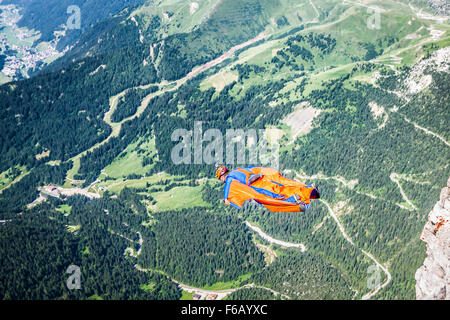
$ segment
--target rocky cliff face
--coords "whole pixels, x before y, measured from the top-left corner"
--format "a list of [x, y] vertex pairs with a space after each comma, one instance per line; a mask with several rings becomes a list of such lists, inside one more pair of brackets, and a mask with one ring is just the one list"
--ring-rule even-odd
[[428, 219], [421, 236], [422, 240], [427, 243], [427, 256], [422, 266], [417, 270], [415, 275], [416, 283], [416, 299], [443, 299], [450, 300], [450, 177], [447, 182], [447, 186], [441, 190], [440, 199], [429, 214]]

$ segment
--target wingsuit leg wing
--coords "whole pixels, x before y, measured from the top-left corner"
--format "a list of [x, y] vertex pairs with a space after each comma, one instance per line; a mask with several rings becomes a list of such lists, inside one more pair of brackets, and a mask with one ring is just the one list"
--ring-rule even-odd
[[271, 211], [276, 212], [299, 212], [300, 210], [299, 204], [295, 202], [291, 202], [283, 200], [276, 199], [261, 193], [248, 186], [237, 181], [232, 181], [229, 190], [228, 199], [232, 205], [240, 209], [245, 201], [252, 199], [261, 204]]

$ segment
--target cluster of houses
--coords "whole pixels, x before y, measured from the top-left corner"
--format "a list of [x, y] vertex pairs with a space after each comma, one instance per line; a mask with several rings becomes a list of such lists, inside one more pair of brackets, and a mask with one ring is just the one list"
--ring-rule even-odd
[[[27, 77], [27, 71], [36, 67], [38, 63], [60, 54], [56, 49], [56, 44], [59, 39], [57, 38], [51, 41], [43, 51], [29, 45], [17, 45], [9, 42], [11, 41], [6, 34], [0, 34], [0, 48], [7, 50], [11, 50], [17, 52], [13, 55], [7, 55], [1, 72], [8, 77], [14, 79], [19, 79], [23, 77]], [[20, 41], [39, 36], [39, 31], [31, 31], [24, 28], [18, 28], [17, 23], [20, 19], [19, 9], [12, 5], [7, 5], [5, 6], [0, 6], [0, 27], [10, 28], [11, 32], [8, 31], [10, 38], [12, 34]]]
[[21, 78], [26, 71], [36, 67], [38, 63], [43, 61], [49, 58], [59, 54], [59, 52], [50, 44], [45, 50], [39, 51], [33, 47], [27, 46], [20, 46], [8, 44], [7, 40], [4, 38], [0, 39], [1, 45], [6, 47], [8, 45], [10, 49], [17, 51], [16, 55], [8, 55], [5, 61], [5, 65], [1, 71], [3, 73], [7, 76], [11, 78]]
[[217, 298], [217, 294], [209, 294], [205, 296], [198, 293], [195, 293], [193, 296], [193, 300], [216, 300]]

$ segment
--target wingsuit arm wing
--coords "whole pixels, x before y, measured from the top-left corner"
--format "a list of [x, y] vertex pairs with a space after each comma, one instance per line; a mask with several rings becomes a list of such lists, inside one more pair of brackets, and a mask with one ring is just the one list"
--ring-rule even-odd
[[304, 183], [290, 179], [283, 177], [280, 172], [272, 168], [262, 167], [252, 167], [252, 171], [256, 173], [261, 174], [265, 176], [270, 180], [283, 185], [283, 186], [298, 187], [305, 187], [306, 185]]

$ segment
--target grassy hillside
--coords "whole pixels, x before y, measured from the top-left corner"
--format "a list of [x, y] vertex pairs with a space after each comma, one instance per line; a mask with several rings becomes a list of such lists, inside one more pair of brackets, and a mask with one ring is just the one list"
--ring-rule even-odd
[[[16, 213], [23, 212], [25, 221], [31, 214], [51, 212], [55, 225], [72, 226], [73, 233], [49, 235], [48, 242], [53, 244], [53, 236], [77, 243], [77, 257], [91, 266], [88, 272], [95, 275], [96, 258], [107, 249], [107, 259], [120, 284], [129, 289], [131, 278], [138, 286], [122, 295], [102, 281], [95, 283], [99, 290], [88, 290], [76, 297], [127, 298], [180, 298], [181, 293], [157, 275], [165, 275], [189, 285], [214, 289], [251, 283], [277, 291], [293, 299], [361, 299], [375, 290], [367, 285], [371, 268], [380, 263], [386, 271], [378, 269], [380, 284], [387, 284], [371, 297], [377, 299], [414, 299], [414, 272], [423, 261], [426, 251], [419, 237], [427, 214], [439, 196], [439, 190], [450, 175], [448, 69], [449, 23], [434, 15], [425, 1], [371, 1], [217, 0], [192, 2], [169, 0], [150, 2], [123, 10], [86, 31], [71, 51], [34, 78], [0, 86], [0, 111], [2, 124], [0, 170], [1, 203], [0, 219], [16, 219]], [[225, 134], [227, 129], [278, 129], [281, 133], [280, 170], [289, 177], [319, 185], [322, 196], [306, 214], [273, 213], [248, 205], [242, 212], [222, 205], [223, 186], [215, 180], [213, 164], [174, 164], [170, 154], [177, 143], [170, 138], [175, 129], [193, 130], [195, 121], [202, 121], [203, 132], [212, 127]], [[30, 210], [25, 206], [39, 196], [37, 187], [49, 184], [64, 185], [67, 191], [82, 190], [100, 195], [100, 199], [90, 200], [80, 195], [47, 201]], [[265, 242], [243, 223], [250, 221], [275, 239], [305, 245], [306, 252]], [[273, 296], [256, 288], [237, 291], [232, 295], [241, 299]], [[254, 243], [263, 243], [275, 253], [275, 260], [265, 267], [263, 254]], [[5, 244], [22, 231], [18, 229], [2, 238]], [[379, 25], [374, 26], [367, 21], [379, 18]], [[379, 17], [374, 17], [373, 6], [379, 8]], [[52, 296], [60, 297], [65, 293], [58, 291]], [[65, 262], [67, 252], [59, 252]], [[37, 297], [42, 291], [32, 290]]]

